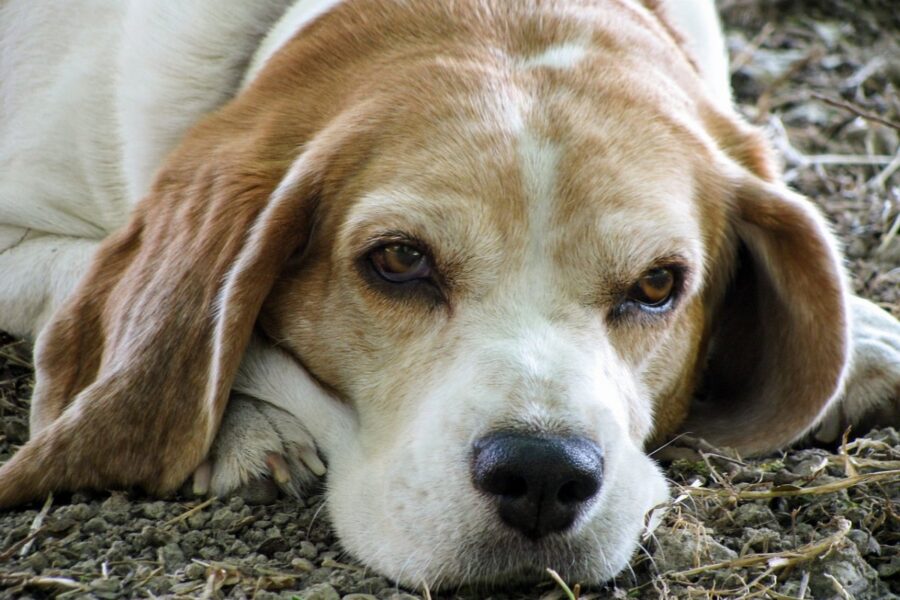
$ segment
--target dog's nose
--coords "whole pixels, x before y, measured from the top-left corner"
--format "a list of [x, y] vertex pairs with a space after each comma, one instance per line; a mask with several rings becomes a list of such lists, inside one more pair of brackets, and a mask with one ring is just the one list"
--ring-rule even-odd
[[545, 437], [498, 431], [475, 441], [472, 468], [472, 479], [476, 488], [496, 498], [498, 512], [502, 521], [532, 539], [537, 539], [549, 534], [566, 530], [597, 496], [602, 483], [603, 459], [601, 448], [590, 440], [580, 437]]

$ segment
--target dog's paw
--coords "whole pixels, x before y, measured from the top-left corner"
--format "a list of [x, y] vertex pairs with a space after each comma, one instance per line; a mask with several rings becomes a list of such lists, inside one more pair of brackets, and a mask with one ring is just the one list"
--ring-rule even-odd
[[327, 470], [318, 455], [315, 441], [300, 421], [289, 413], [268, 403], [240, 393], [232, 393], [218, 433], [207, 459], [193, 475], [193, 492], [198, 495], [212, 494], [222, 496], [237, 493], [258, 503], [275, 500], [279, 490], [295, 497], [301, 497], [311, 484]]
[[857, 297], [850, 299], [852, 355], [841, 398], [830, 407], [813, 435], [822, 442], [833, 442], [839, 439], [846, 427], [852, 426], [858, 434], [873, 426], [900, 426], [900, 321], [868, 301]]

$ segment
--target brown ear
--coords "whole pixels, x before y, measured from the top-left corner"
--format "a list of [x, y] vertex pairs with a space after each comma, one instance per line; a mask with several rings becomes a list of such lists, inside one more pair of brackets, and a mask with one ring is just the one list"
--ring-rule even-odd
[[827, 404], [838, 393], [848, 358], [849, 343], [847, 294], [836, 245], [822, 217], [809, 201], [777, 184], [769, 183], [742, 169], [732, 210], [736, 244], [735, 270], [711, 326], [711, 338], [702, 397], [692, 409], [686, 430], [717, 444], [733, 447], [746, 454], [762, 453], [786, 445], [804, 434], [819, 418]]
[[177, 150], [148, 198], [139, 204], [129, 225], [104, 243], [76, 293], [56, 315], [40, 337], [36, 353], [37, 383], [33, 400], [32, 438], [0, 471], [0, 508], [35, 499], [55, 490], [138, 486], [154, 493], [169, 493], [184, 481], [209, 450], [226, 404], [231, 383], [261, 306], [284, 261], [306, 243], [310, 217], [318, 192], [325, 151], [313, 141], [287, 172], [292, 158], [270, 148], [260, 149], [259, 133], [234, 131], [211, 119]]

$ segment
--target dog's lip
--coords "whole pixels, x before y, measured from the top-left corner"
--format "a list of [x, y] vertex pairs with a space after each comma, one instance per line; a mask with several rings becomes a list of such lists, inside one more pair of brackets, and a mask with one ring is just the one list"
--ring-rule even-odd
[[539, 539], [531, 539], [507, 526], [499, 524], [495, 527], [488, 528], [476, 541], [464, 545], [460, 550], [459, 556], [469, 571], [478, 574], [472, 581], [506, 579], [513, 581], [531, 581], [545, 576], [548, 568], [561, 572], [567, 572], [582, 557], [596, 549], [590, 539], [580, 534], [580, 528], [576, 526], [571, 530], [564, 532], [551, 534]]

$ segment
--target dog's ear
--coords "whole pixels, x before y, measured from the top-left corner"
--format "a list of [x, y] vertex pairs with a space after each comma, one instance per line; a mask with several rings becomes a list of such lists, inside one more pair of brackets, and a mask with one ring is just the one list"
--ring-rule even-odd
[[9, 506], [41, 497], [50, 491], [135, 486], [160, 495], [173, 491], [189, 476], [211, 446], [226, 404], [230, 386], [262, 303], [285, 261], [307, 243], [311, 216], [321, 191], [322, 174], [331, 152], [327, 134], [307, 142], [301, 155], [298, 144], [286, 149], [276, 136], [210, 119], [195, 130], [167, 162], [150, 195], [137, 206], [129, 225], [102, 244], [86, 277], [39, 337], [36, 353], [37, 384], [33, 400], [32, 438], [0, 471], [0, 506]]
[[796, 440], [814, 425], [831, 399], [839, 392], [849, 353], [847, 293], [838, 250], [823, 218], [808, 200], [786, 189], [783, 185], [766, 180], [767, 169], [746, 170], [744, 166], [754, 167], [752, 161], [741, 161], [732, 196], [730, 236], [733, 252], [724, 262], [733, 266], [715, 287], [726, 290], [717, 300], [710, 326], [710, 343], [701, 398], [694, 405], [685, 429], [714, 443], [729, 446], [749, 455], [769, 451]]

